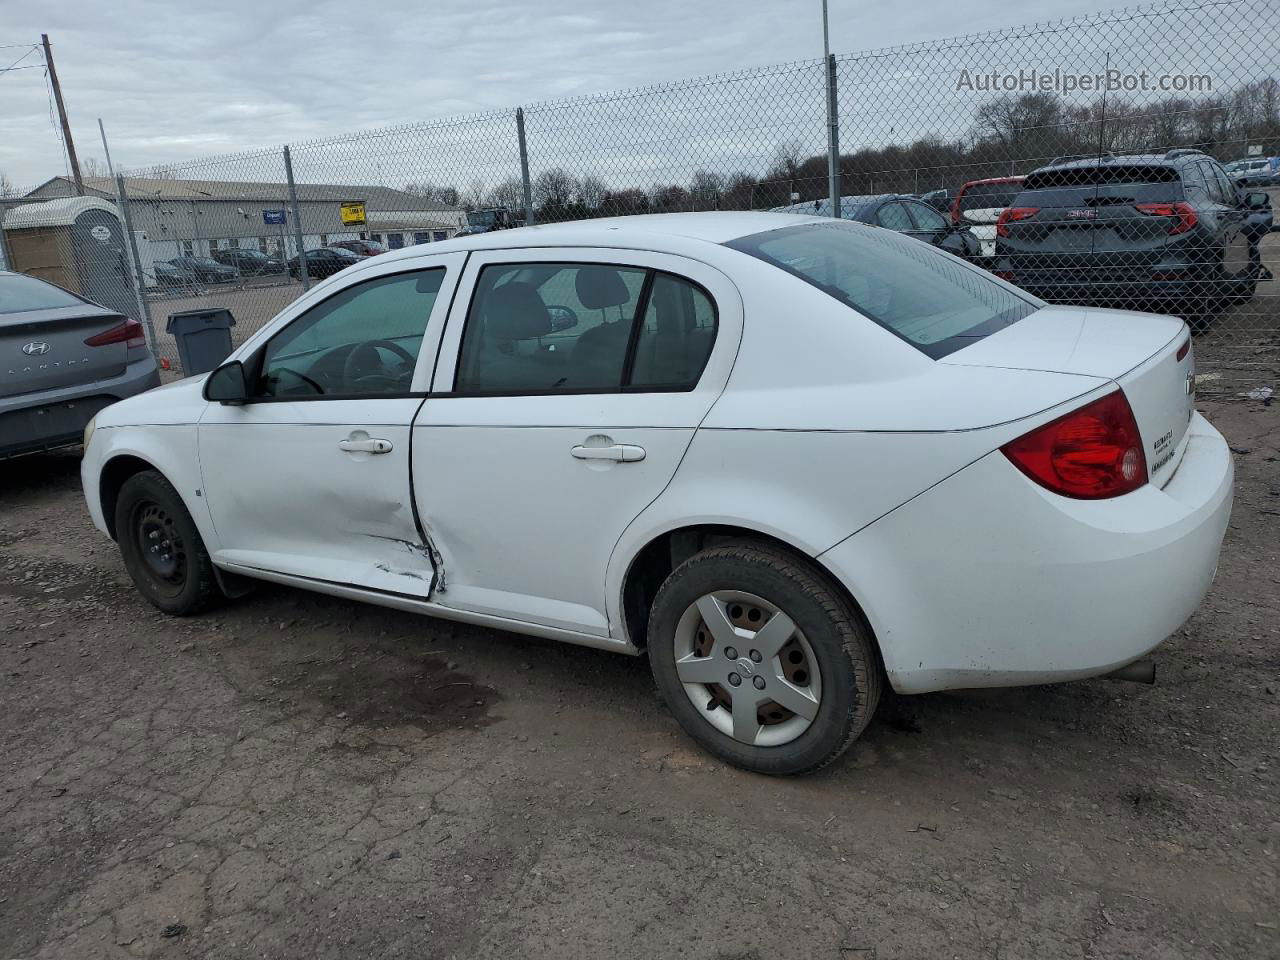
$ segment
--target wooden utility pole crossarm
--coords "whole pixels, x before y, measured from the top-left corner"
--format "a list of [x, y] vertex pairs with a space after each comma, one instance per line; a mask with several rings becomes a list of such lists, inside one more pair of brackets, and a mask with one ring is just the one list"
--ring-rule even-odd
[[85, 190], [75, 150], [66, 110], [51, 51], [50, 43], [47, 34], [42, 34], [42, 44], [49, 77], [56, 103], [71, 171], [74, 181], [77, 195], [84, 196]]

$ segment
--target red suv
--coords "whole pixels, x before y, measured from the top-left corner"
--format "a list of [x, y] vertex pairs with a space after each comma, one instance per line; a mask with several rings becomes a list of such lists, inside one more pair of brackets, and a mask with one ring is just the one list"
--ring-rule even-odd
[[968, 227], [979, 241], [980, 249], [980, 261], [989, 266], [995, 255], [996, 225], [1001, 213], [1012, 204], [1021, 189], [1024, 179], [1023, 175], [970, 181], [964, 184], [957, 194], [951, 208], [951, 218], [954, 225]]

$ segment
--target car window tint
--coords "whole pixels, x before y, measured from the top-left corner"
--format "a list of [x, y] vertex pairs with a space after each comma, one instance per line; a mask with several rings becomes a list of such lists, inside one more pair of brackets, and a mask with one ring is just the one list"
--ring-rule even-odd
[[85, 305], [86, 301], [57, 286], [29, 276], [15, 274], [13, 275], [0, 277], [0, 314]]
[[629, 385], [636, 388], [691, 388], [696, 385], [713, 345], [717, 325], [716, 310], [709, 297], [699, 288], [687, 281], [667, 274], [656, 274], [636, 344], [633, 367]]
[[1222, 196], [1222, 202], [1233, 207], [1237, 204], [1237, 188], [1222, 168], [1215, 163], [1210, 163], [1209, 167], [1216, 179]]
[[491, 265], [481, 271], [466, 319], [454, 389], [462, 393], [532, 393], [621, 388], [629, 342], [647, 271], [642, 269], [596, 264], [540, 263]]
[[1019, 320], [1038, 309], [1036, 302], [998, 283], [984, 271], [948, 257], [920, 241], [893, 232], [833, 221], [772, 230], [732, 240], [726, 245], [756, 257], [806, 281], [937, 360]]
[[373, 279], [348, 287], [302, 314], [272, 338], [266, 347], [256, 395], [264, 397], [370, 396], [408, 393], [427, 322], [444, 278], [443, 267]]
[[924, 203], [910, 203], [905, 205], [915, 223], [916, 227], [923, 230], [938, 230], [945, 229], [948, 225], [947, 221], [935, 210]]
[[890, 202], [881, 206], [876, 215], [876, 221], [880, 226], [897, 231], [909, 231], [914, 229], [914, 225], [909, 218], [907, 213], [901, 203]]
[[1204, 172], [1200, 163], [1189, 163], [1183, 168], [1182, 176], [1184, 196], [1188, 199], [1203, 200], [1207, 198], [1209, 194], [1208, 186], [1205, 179]]

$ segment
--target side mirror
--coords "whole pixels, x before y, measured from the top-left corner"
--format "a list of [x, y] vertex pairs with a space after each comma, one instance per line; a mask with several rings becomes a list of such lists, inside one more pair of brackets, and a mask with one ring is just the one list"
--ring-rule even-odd
[[1245, 194], [1243, 200], [1246, 207], [1253, 210], [1265, 210], [1271, 208], [1271, 199], [1269, 194], [1263, 191], [1256, 191]]
[[214, 370], [206, 380], [203, 391], [203, 396], [206, 401], [227, 404], [242, 404], [249, 398], [244, 367], [238, 359], [226, 363]]

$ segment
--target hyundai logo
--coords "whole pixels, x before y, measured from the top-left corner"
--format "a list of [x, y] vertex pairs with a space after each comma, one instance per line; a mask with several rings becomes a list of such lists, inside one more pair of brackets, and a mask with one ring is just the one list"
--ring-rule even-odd
[[21, 351], [28, 356], [40, 356], [48, 353], [50, 349], [49, 343], [42, 341], [31, 341], [22, 346]]

